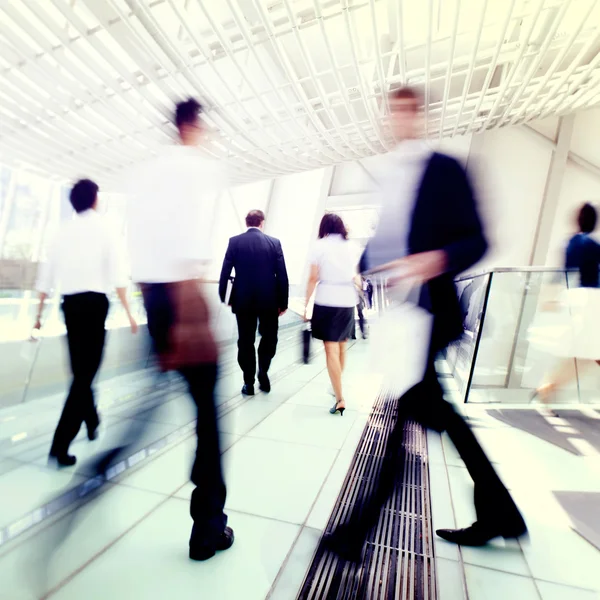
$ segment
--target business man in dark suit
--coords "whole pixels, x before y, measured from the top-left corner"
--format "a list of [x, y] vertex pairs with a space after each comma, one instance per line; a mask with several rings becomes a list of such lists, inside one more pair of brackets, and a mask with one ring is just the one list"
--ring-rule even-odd
[[447, 431], [474, 482], [474, 498], [477, 521], [465, 529], [439, 529], [436, 534], [449, 541], [462, 545], [481, 546], [496, 537], [513, 538], [527, 533], [526, 525], [510, 494], [499, 478], [469, 427], [453, 405], [444, 400], [434, 365], [435, 358], [449, 343], [461, 336], [463, 319], [454, 283], [455, 277], [478, 261], [486, 251], [487, 247], [472, 188], [464, 168], [453, 158], [430, 150], [419, 137], [421, 129], [421, 95], [411, 88], [403, 88], [391, 94], [390, 104], [396, 137], [402, 141], [391, 155], [392, 166], [389, 181], [384, 185], [383, 204], [378, 227], [361, 260], [361, 271], [399, 269], [403, 277], [423, 282], [419, 305], [434, 315], [429, 353], [423, 379], [398, 400], [398, 418], [389, 438], [384, 462], [375, 491], [362, 507], [356, 507], [348, 522], [326, 537], [328, 547], [349, 560], [358, 560], [369, 531], [378, 522], [380, 510], [392, 492], [397, 475], [404, 465], [403, 431], [406, 421], [411, 419], [439, 432]]
[[246, 217], [247, 232], [230, 239], [221, 272], [219, 290], [221, 301], [226, 302], [227, 286], [233, 268], [235, 270], [235, 277], [229, 302], [236, 316], [238, 327], [238, 361], [244, 377], [243, 394], [254, 395], [254, 386], [256, 371], [256, 360], [255, 343], [257, 324], [261, 339], [258, 350], [258, 378], [260, 389], [268, 393], [271, 389], [268, 371], [276, 350], [278, 338], [278, 319], [288, 309], [289, 285], [285, 262], [280, 241], [263, 233], [265, 216], [261, 210], [253, 210]]

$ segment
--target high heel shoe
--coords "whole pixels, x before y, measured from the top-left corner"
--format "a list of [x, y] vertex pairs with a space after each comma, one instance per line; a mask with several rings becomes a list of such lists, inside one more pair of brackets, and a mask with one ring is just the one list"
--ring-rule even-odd
[[346, 407], [338, 407], [339, 402], [336, 402], [329, 412], [334, 415], [335, 414], [338, 412], [340, 413], [340, 416], [344, 416], [343, 415], [345, 408]]

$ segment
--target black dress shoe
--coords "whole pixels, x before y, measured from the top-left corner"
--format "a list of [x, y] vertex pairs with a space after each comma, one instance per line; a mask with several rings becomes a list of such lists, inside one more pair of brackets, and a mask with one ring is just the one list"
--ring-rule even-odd
[[241, 391], [242, 394], [247, 396], [251, 396], [255, 395], [254, 386], [248, 384], [244, 384]]
[[469, 527], [461, 529], [442, 529], [436, 530], [436, 534], [442, 538], [457, 545], [478, 547], [485, 545], [493, 539], [498, 537], [502, 537], [506, 539], [519, 538], [527, 534], [527, 526], [523, 523], [515, 526], [505, 527], [494, 525], [487, 525], [476, 522]]
[[95, 441], [98, 437], [98, 426], [97, 426], [92, 429], [88, 429], [88, 437], [89, 441]]
[[56, 462], [58, 467], [68, 467], [76, 465], [77, 460], [75, 456], [67, 454], [68, 453], [62, 454], [54, 454], [52, 451], [49, 456], [50, 460]]
[[323, 541], [324, 547], [329, 551], [334, 553], [344, 560], [351, 562], [360, 562], [362, 555], [363, 544], [362, 541], [353, 540], [343, 527], [335, 531], [324, 536]]
[[223, 551], [228, 549], [234, 544], [234, 532], [230, 527], [226, 527], [215, 543], [211, 545], [203, 544], [197, 544], [191, 541], [190, 542], [190, 547], [189, 556], [191, 560], [202, 561], [207, 560], [213, 557], [217, 551]]
[[271, 385], [270, 380], [267, 374], [265, 373], [259, 373], [258, 376], [259, 386], [260, 390], [268, 394], [271, 390]]

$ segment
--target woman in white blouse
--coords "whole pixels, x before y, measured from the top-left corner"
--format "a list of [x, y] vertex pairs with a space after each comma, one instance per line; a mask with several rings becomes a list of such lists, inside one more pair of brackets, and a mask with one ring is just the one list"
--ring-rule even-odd
[[330, 410], [331, 415], [339, 412], [343, 417], [345, 406], [342, 390], [342, 374], [345, 362], [346, 344], [354, 329], [354, 308], [357, 303], [357, 295], [354, 282], [357, 274], [358, 253], [353, 243], [348, 241], [348, 234], [342, 219], [333, 213], [328, 213], [322, 219], [319, 230], [319, 239], [316, 244], [310, 262], [310, 272], [306, 295], [306, 306], [316, 288], [316, 293], [312, 319], [312, 336], [324, 342], [328, 371], [335, 395], [336, 403]]

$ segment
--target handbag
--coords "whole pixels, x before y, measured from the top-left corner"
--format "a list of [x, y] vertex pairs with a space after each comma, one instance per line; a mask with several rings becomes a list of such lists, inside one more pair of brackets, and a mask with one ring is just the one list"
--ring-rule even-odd
[[397, 399], [422, 380], [426, 369], [432, 330], [433, 320], [432, 314], [417, 305], [421, 286], [408, 282], [403, 286], [388, 287], [385, 292], [388, 307], [379, 318], [371, 324], [371, 359], [372, 371], [381, 377], [382, 391]]
[[310, 349], [312, 334], [311, 328], [309, 323], [306, 323], [302, 330], [302, 336], [303, 364], [309, 364], [310, 360]]

